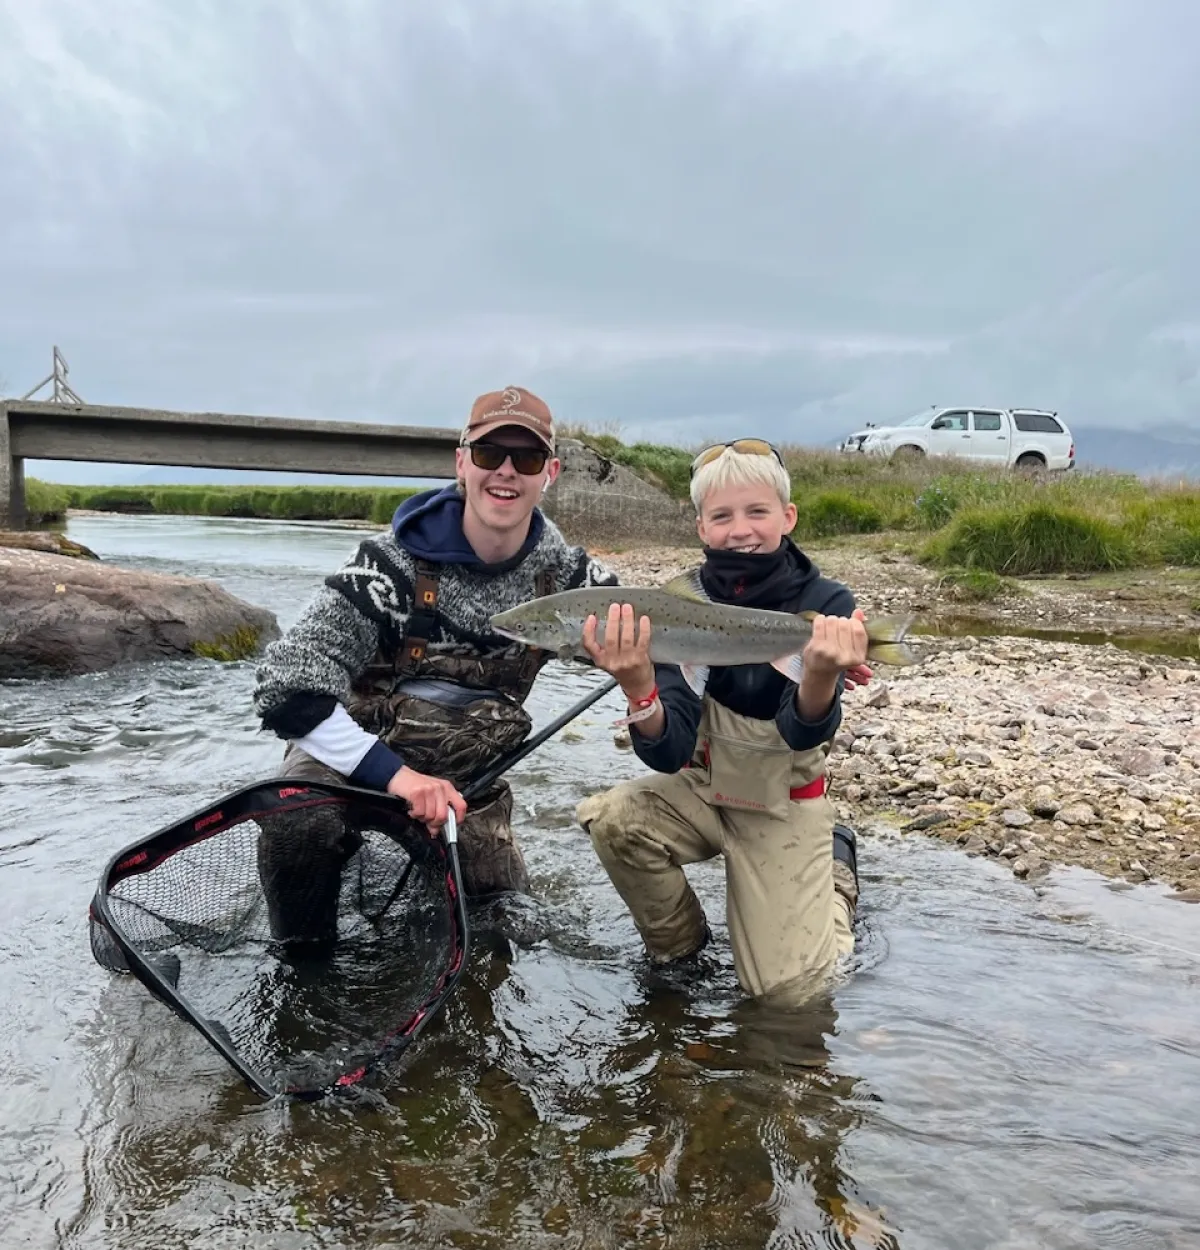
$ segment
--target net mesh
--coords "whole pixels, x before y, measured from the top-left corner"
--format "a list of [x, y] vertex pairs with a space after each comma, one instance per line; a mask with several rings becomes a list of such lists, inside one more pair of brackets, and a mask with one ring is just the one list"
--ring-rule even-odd
[[[448, 848], [402, 815], [398, 804], [373, 801], [339, 787], [272, 785], [253, 788], [122, 853], [112, 864], [100, 889], [105, 905], [93, 911], [92, 946], [96, 960], [113, 969], [130, 968], [193, 1023], [217, 1033], [264, 1085], [276, 1091], [304, 1092], [352, 1080], [386, 1053], [394, 1057], [436, 1006], [462, 962], [464, 934]], [[179, 996], [164, 995], [159, 977]], [[138, 956], [155, 975], [147, 978]]]

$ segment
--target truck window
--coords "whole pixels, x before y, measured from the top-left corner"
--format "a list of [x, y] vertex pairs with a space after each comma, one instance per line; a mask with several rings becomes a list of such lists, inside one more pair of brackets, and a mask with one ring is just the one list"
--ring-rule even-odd
[[1063, 427], [1052, 414], [1045, 413], [1023, 412], [1013, 412], [1014, 424], [1019, 431], [1030, 432], [1060, 434], [1064, 433]]
[[967, 431], [967, 412], [948, 412], [940, 415], [933, 423], [931, 428], [935, 430], [949, 430], [963, 432]]
[[974, 412], [973, 417], [974, 429], [978, 432], [997, 432], [1002, 429], [1001, 414], [997, 412]]

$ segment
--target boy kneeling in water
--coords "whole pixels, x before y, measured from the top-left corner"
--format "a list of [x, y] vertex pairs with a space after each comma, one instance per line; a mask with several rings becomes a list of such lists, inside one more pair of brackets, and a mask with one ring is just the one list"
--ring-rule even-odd
[[797, 521], [788, 475], [778, 451], [764, 441], [749, 439], [707, 448], [692, 464], [691, 496], [706, 557], [698, 572], [704, 590], [714, 602], [794, 613], [817, 612], [798, 683], [766, 663], [711, 668], [701, 695], [694, 692], [676, 665], [655, 664], [648, 658], [652, 621], [635, 622], [630, 605], [614, 604], [607, 617], [604, 647], [597, 645], [595, 617], [585, 625], [584, 645], [598, 666], [616, 676], [633, 712], [652, 706], [650, 715], [630, 726], [633, 750], [658, 776], [639, 778], [584, 800], [576, 812], [614, 886], [628, 907], [653, 963], [664, 964], [695, 954], [710, 940], [706, 918], [681, 866], [725, 855], [728, 925], [738, 979], [746, 993], [786, 1001], [801, 1000], [820, 988], [840, 955], [851, 953], [857, 893], [852, 833], [835, 825], [834, 809], [825, 794], [827, 756], [840, 722], [843, 685], [868, 681], [866, 629], [849, 588], [825, 578], [788, 536]]

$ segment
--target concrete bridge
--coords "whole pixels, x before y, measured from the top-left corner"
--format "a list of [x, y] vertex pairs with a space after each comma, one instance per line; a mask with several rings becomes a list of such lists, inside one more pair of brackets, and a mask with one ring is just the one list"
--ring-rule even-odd
[[[0, 401], [0, 529], [22, 529], [26, 523], [23, 461], [33, 459], [406, 477], [452, 478], [459, 429], [173, 411], [27, 400]], [[564, 469], [544, 500], [545, 509], [575, 541], [626, 546], [695, 541], [695, 529], [686, 510], [631, 472], [600, 457], [581, 443], [562, 439], [559, 449]]]
[[459, 430], [207, 413], [195, 413], [36, 401], [10, 401], [0, 404], [0, 528], [21, 528], [25, 523], [23, 460], [36, 459], [407, 477], [452, 478]]

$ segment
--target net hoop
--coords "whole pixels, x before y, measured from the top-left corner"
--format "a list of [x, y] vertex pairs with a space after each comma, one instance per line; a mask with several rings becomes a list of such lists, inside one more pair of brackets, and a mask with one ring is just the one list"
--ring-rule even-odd
[[434, 845], [444, 871], [453, 940], [453, 957], [426, 998], [405, 1021], [386, 1035], [372, 1058], [320, 1085], [278, 1085], [242, 1058], [215, 1022], [209, 1020], [148, 960], [124, 931], [109, 905], [109, 892], [122, 880], [151, 871], [177, 852], [216, 836], [240, 822], [261, 815], [278, 815], [313, 807], [339, 804], [350, 800], [391, 820], [407, 816], [407, 804], [393, 795], [346, 785], [273, 778], [244, 787], [118, 850], [107, 862], [88, 910], [93, 930], [93, 952], [97, 944], [96, 926], [115, 947], [125, 968], [114, 958], [96, 956], [99, 962], [115, 971], [128, 971], [153, 995], [199, 1032], [256, 1094], [266, 1098], [285, 1097], [311, 1101], [351, 1091], [369, 1075], [416, 1041], [449, 1000], [465, 971], [470, 945], [470, 930], [457, 845], [457, 827], [452, 809]]

